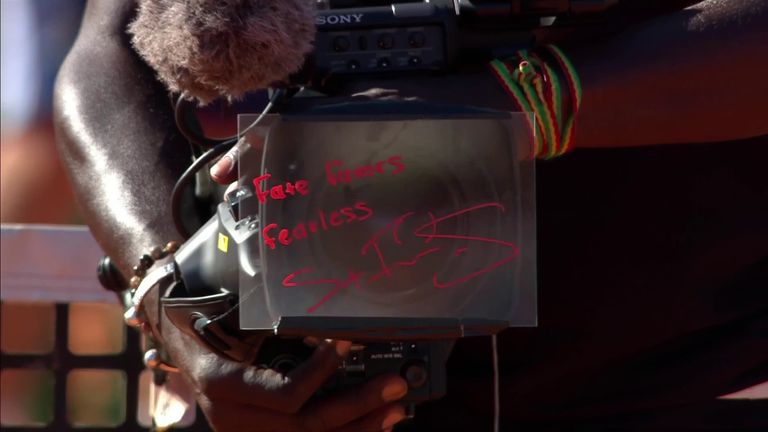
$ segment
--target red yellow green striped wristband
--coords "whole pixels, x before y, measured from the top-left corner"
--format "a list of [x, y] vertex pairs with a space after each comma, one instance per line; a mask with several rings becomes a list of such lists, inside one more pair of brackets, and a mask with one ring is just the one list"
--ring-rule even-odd
[[[553, 45], [547, 45], [539, 52], [530, 52], [526, 50], [519, 50], [514, 57], [503, 61], [497, 59], [490, 63], [491, 69], [501, 84], [514, 101], [520, 111], [533, 113], [534, 117], [529, 117], [528, 125], [533, 138], [532, 156], [547, 159], [562, 155], [572, 148], [576, 118], [580, 107], [582, 94], [580, 81], [572, 64], [561, 50]], [[563, 98], [564, 84], [568, 89], [569, 104], [564, 104]], [[565, 79], [562, 83], [557, 72], [550, 64], [555, 64], [559, 72]], [[551, 59], [549, 63], [541, 58]]]

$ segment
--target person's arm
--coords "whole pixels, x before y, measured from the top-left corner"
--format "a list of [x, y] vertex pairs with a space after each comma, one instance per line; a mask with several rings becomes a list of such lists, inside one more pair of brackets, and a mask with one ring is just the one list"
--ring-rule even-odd
[[765, 109], [768, 92], [768, 3], [762, 0], [707, 0], [680, 11], [658, 17], [633, 26], [613, 37], [575, 47], [565, 46], [583, 83], [583, 101], [576, 130], [575, 147], [609, 147], [675, 143], [690, 143], [732, 140], [768, 134], [768, 122]]
[[[176, 131], [166, 91], [153, 77], [153, 73], [131, 49], [125, 29], [133, 14], [135, 3], [122, 0], [94, 0], [89, 2], [79, 36], [60, 71], [55, 88], [55, 118], [62, 157], [91, 230], [99, 243], [126, 275], [150, 247], [179, 239], [169, 213], [169, 198], [175, 180], [190, 161], [188, 146]], [[166, 317], [150, 313], [156, 310], [156, 297], [149, 297], [145, 307], [153, 330], [162, 328], [161, 341], [197, 396], [200, 406], [216, 431], [269, 430], [294, 431], [347, 431], [388, 429], [404, 417], [404, 409], [396, 402], [406, 394], [407, 386], [400, 376], [387, 375], [378, 377], [359, 387], [325, 397], [313, 398], [316, 392], [338, 368], [350, 349], [350, 342], [322, 342], [308, 360], [285, 376], [275, 371], [229, 361], [209, 351], [190, 336], [176, 328]]]
[[180, 239], [171, 220], [167, 201], [175, 180], [190, 160], [189, 148], [176, 133], [165, 90], [153, 79], [151, 71], [128, 48], [128, 37], [123, 30], [132, 16], [134, 2], [118, 1], [90, 1], [87, 6], [80, 34], [60, 69], [55, 88], [54, 111], [60, 152], [88, 224], [100, 245], [127, 276], [141, 255], [153, 246]]
[[[572, 61], [582, 82], [583, 94], [575, 135], [575, 148], [602, 147], [627, 147], [649, 145], [712, 142], [741, 139], [768, 134], [768, 123], [765, 106], [768, 99], [768, 2], [761, 0], [707, 0], [686, 8], [632, 24], [609, 36], [604, 28], [593, 27], [565, 31], [541, 30], [538, 42], [558, 44]], [[352, 82], [349, 91], [370, 98], [414, 98], [439, 103], [462, 104], [514, 111], [515, 104], [488, 68], [473, 68], [461, 74]]]

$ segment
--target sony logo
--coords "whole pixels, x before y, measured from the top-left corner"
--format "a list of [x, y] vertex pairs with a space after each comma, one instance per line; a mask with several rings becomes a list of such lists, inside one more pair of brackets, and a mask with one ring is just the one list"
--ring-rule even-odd
[[364, 14], [346, 14], [342, 15], [320, 15], [316, 17], [316, 25], [336, 24], [353, 23], [360, 23]]

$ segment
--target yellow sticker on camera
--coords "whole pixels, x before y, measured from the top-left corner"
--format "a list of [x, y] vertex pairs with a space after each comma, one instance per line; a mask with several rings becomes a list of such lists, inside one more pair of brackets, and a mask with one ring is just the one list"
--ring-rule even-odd
[[228, 251], [228, 244], [229, 238], [225, 235], [221, 233], [219, 233], [218, 238], [218, 249], [225, 253]]

